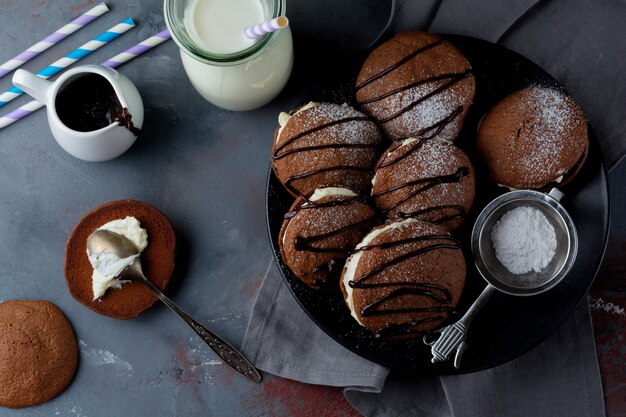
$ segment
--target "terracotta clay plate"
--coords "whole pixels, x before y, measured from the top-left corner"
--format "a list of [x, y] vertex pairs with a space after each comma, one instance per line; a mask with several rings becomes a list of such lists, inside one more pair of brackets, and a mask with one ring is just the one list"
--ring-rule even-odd
[[[516, 358], [539, 344], [555, 332], [583, 299], [597, 272], [605, 250], [609, 223], [609, 202], [607, 177], [595, 136], [589, 128], [590, 147], [587, 161], [576, 178], [562, 190], [565, 194], [562, 203], [573, 219], [579, 235], [579, 253], [571, 272], [557, 287], [546, 293], [531, 297], [514, 297], [499, 293], [494, 295], [472, 323], [467, 340], [468, 345], [459, 370], [455, 369], [451, 362], [432, 364], [430, 348], [423, 344], [421, 337], [409, 340], [374, 338], [373, 334], [356, 323], [340, 295], [323, 294], [310, 289], [300, 282], [281, 260], [278, 247], [278, 234], [283, 218], [293, 200], [270, 171], [268, 178], [266, 204], [269, 233], [276, 261], [287, 284], [300, 305], [319, 326], [337, 341], [360, 356], [396, 370], [415, 373], [442, 374], [467, 373], [496, 366]], [[460, 137], [455, 143], [465, 150], [474, 163], [477, 175], [476, 198], [473, 208], [460, 230], [454, 234], [462, 241], [468, 269], [466, 284], [456, 314], [452, 315], [451, 322], [461, 317], [485, 286], [475, 267], [469, 250], [471, 229], [478, 214], [487, 203], [505, 191], [492, 183], [476, 154], [474, 146], [478, 122], [484, 113], [505, 96], [528, 85], [558, 86], [558, 82], [534, 63], [504, 47], [469, 37], [447, 35], [443, 36], [461, 49], [475, 70], [477, 86], [475, 101], [467, 116]], [[333, 80], [329, 81], [303, 101], [346, 102], [356, 107], [354, 96], [355, 79], [366, 54], [351, 64], [338, 69]]]

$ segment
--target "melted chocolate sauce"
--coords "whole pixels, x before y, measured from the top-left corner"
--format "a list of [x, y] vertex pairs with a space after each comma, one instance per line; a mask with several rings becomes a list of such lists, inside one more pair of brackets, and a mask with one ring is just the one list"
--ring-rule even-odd
[[140, 131], [132, 123], [132, 117], [127, 108], [122, 106], [111, 84], [103, 76], [93, 73], [81, 76], [73, 81], [56, 96], [55, 109], [62, 123], [72, 130], [83, 132], [95, 131], [116, 122], [125, 127], [135, 135], [139, 135]]
[[[282, 151], [285, 147], [308, 135], [333, 126], [354, 121], [363, 121], [373, 123], [368, 117], [362, 116], [357, 116], [328, 122], [302, 132], [294, 136], [289, 138], [275, 148], [272, 154], [272, 159], [276, 161], [289, 155], [301, 152], [313, 150], [332, 149], [344, 148], [371, 149], [377, 148], [379, 144], [332, 143], [334, 144], [318, 145], [303, 147], [298, 147]], [[284, 183], [285, 187], [296, 195], [301, 195], [298, 191], [291, 186], [291, 183], [296, 180], [335, 170], [350, 170], [360, 172], [370, 172], [370, 167], [340, 166], [332, 166], [292, 176], [286, 178]]]
[[[361, 247], [358, 251], [366, 251], [376, 249], [385, 249], [415, 242], [433, 240], [439, 241], [443, 240], [449, 243], [434, 243], [408, 252], [382, 264], [357, 278], [348, 282], [349, 286], [353, 288], [380, 288], [399, 287], [362, 308], [361, 313], [363, 317], [404, 313], [426, 313], [433, 312], [446, 314], [427, 317], [422, 319], [391, 325], [377, 331], [376, 335], [396, 335], [414, 333], [412, 328], [418, 324], [444, 319], [453, 310], [449, 305], [452, 299], [452, 295], [445, 287], [431, 283], [407, 282], [377, 282], [371, 283], [367, 282], [387, 268], [412, 258], [437, 249], [447, 249], [460, 250], [460, 241], [448, 235], [427, 235]], [[385, 302], [406, 295], [423, 296], [443, 305], [432, 307], [422, 307], [391, 309], [380, 308]]]

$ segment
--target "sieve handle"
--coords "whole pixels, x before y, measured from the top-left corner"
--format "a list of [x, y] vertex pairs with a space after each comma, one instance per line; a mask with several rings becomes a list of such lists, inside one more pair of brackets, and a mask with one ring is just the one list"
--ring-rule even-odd
[[552, 188], [548, 194], [551, 197], [557, 201], [560, 202], [564, 195], [564, 193], [560, 191], [560, 190], [556, 188]]
[[496, 288], [490, 284], [488, 284], [476, 300], [471, 306], [465, 314], [458, 322], [464, 325], [465, 329], [467, 329], [474, 318], [477, 314], [484, 306], [487, 302]]
[[454, 367], [459, 369], [462, 356], [467, 347], [467, 343], [465, 341], [468, 328], [471, 322], [475, 316], [487, 302], [491, 295], [496, 289], [492, 285], [488, 284], [476, 300], [461, 319], [456, 322], [441, 329], [438, 339], [432, 341], [428, 341], [426, 335], [423, 340], [425, 344], [431, 347], [432, 358], [430, 362], [434, 363], [448, 360], [455, 351]]

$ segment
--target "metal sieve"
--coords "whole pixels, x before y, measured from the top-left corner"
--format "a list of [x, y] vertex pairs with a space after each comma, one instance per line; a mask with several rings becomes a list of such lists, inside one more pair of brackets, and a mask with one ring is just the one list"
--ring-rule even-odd
[[[454, 366], [458, 369], [460, 365], [460, 359], [467, 346], [465, 339], [470, 322], [487, 301], [492, 293], [496, 290], [515, 296], [530, 296], [544, 292], [554, 287], [567, 275], [574, 263], [578, 247], [578, 239], [575, 226], [570, 216], [559, 202], [563, 195], [558, 189], [554, 188], [547, 194], [530, 190], [517, 190], [506, 193], [498, 197], [486, 206], [479, 215], [472, 230], [471, 249], [478, 272], [487, 282], [487, 286], [460, 320], [441, 329], [439, 338], [429, 342], [425, 336], [423, 341], [431, 347], [432, 363], [448, 360], [453, 352], [456, 351]], [[553, 227], [555, 232], [557, 243], [556, 252], [547, 266], [539, 272], [533, 271], [518, 275], [512, 273], [497, 259], [491, 238], [491, 231], [498, 220], [507, 212], [521, 206], [532, 207], [542, 212]]]

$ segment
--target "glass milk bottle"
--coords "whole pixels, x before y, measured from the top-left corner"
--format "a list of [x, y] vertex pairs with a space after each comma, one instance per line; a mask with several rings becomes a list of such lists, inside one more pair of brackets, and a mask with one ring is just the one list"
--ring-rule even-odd
[[285, 0], [164, 0], [165, 21], [173, 38], [180, 48], [183, 65], [192, 84], [203, 97], [212, 103], [225, 109], [238, 111], [251, 110], [265, 105], [278, 95], [288, 80], [293, 64], [293, 49], [291, 32], [289, 27], [267, 34], [255, 40], [246, 37], [243, 33], [244, 29], [270, 19], [285, 15]]

